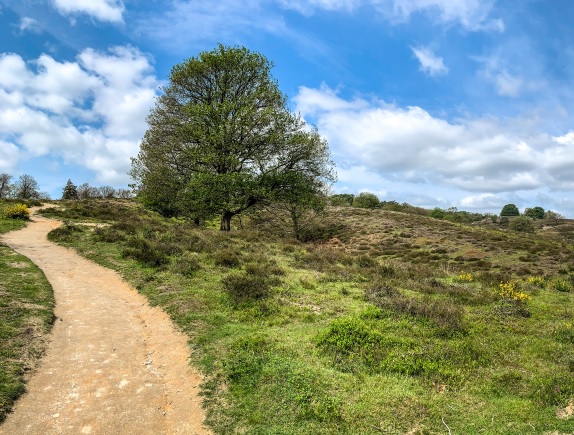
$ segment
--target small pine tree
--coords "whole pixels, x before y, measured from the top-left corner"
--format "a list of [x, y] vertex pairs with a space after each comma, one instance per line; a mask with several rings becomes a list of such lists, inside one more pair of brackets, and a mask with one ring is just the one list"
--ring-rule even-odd
[[62, 199], [67, 200], [76, 200], [78, 199], [78, 195], [77, 188], [70, 179], [69, 179], [66, 184], [67, 185], [63, 188], [63, 192]]

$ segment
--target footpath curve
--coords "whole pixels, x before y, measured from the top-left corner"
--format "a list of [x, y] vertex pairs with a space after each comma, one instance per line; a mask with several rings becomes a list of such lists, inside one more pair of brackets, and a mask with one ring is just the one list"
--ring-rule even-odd
[[17, 252], [27, 257], [40, 267], [53, 287], [56, 303], [55, 311], [56, 319], [47, 350], [39, 368], [27, 384], [27, 392], [17, 403], [13, 412], [0, 427], [0, 435], [27, 434], [184, 434], [189, 435], [210, 433], [201, 425], [205, 417], [198, 394], [201, 377], [188, 365], [189, 349], [186, 336], [176, 331], [166, 313], [158, 308], [150, 307], [146, 299], [122, 280], [118, 274], [81, 257], [74, 251], [49, 242], [46, 238], [47, 233], [58, 226], [59, 222], [35, 215], [32, 222], [24, 229], [6, 234], [0, 239]]

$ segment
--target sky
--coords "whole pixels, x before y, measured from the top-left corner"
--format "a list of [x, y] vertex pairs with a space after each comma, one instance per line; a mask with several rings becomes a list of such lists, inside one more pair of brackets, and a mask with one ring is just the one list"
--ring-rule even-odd
[[574, 219], [574, 71], [574, 2], [570, 0], [181, 0], [0, 0], [0, 171], [16, 176], [30, 173], [53, 199], [60, 198], [66, 181], [124, 188], [131, 182], [128, 171], [147, 127], [146, 118], [175, 64], [221, 45], [246, 47], [264, 55], [274, 63], [273, 74], [293, 110], [316, 127], [329, 144], [339, 177], [332, 189], [335, 193], [373, 192], [383, 201], [395, 200], [419, 206], [499, 213], [504, 204], [513, 203], [521, 208], [541, 206]]

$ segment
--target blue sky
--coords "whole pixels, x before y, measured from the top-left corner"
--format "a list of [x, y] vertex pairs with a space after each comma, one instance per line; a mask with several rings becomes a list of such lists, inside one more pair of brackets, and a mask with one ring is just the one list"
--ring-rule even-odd
[[564, 0], [220, 0], [216, 2], [188, 0], [0, 0], [0, 171], [15, 175], [32, 174], [43, 190], [58, 198], [68, 177], [78, 184], [127, 186], [130, 157], [136, 155], [146, 127], [145, 119], [173, 65], [219, 44], [244, 46], [265, 55], [276, 64], [273, 72], [282, 90], [288, 95], [290, 107], [316, 126], [329, 143], [338, 172], [337, 193], [375, 192], [380, 198], [424, 206], [498, 213], [505, 203], [515, 203], [521, 209], [540, 205], [574, 218], [574, 25], [574, 1]]

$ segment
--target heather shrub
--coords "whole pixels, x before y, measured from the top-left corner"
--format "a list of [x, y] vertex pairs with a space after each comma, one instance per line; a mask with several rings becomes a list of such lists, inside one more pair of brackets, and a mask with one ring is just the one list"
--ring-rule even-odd
[[81, 226], [65, 221], [62, 226], [50, 231], [47, 236], [48, 239], [55, 242], [64, 242], [68, 241], [72, 238], [75, 233], [81, 232], [84, 230]]

